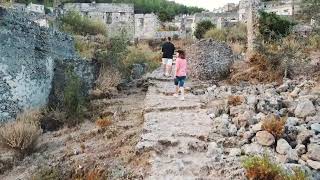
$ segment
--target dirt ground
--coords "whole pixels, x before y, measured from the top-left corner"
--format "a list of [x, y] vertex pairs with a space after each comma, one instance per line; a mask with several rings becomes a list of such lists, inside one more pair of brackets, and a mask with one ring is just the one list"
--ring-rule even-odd
[[[94, 179], [99, 179], [101, 174], [106, 175], [101, 179], [143, 179], [149, 167], [148, 162], [149, 154], [139, 155], [135, 152], [135, 147], [139, 139], [142, 132], [143, 118], [143, 111], [145, 92], [141, 89], [130, 89], [132, 90], [123, 92], [112, 99], [95, 99], [90, 102], [90, 112], [93, 118], [73, 128], [64, 128], [58, 131], [44, 133], [41, 137], [36, 152], [26, 157], [22, 160], [17, 160], [7, 151], [1, 150], [1, 161], [7, 160], [7, 170], [0, 175], [0, 179], [4, 180], [31, 179], [88, 179], [89, 176]], [[112, 120], [112, 124], [104, 129], [97, 126], [94, 119], [99, 116], [109, 116]]]

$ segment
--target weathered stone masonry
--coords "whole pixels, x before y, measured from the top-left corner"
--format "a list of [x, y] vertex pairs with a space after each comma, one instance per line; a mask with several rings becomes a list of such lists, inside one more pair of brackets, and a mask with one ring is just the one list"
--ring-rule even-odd
[[132, 40], [134, 36], [135, 21], [134, 12], [134, 4], [108, 3], [66, 3], [63, 7], [65, 12], [70, 11], [79, 11], [83, 15], [88, 17], [91, 19], [96, 19], [100, 20], [106, 24], [108, 31], [108, 36], [111, 37], [118, 35], [122, 30], [126, 30], [127, 36]]

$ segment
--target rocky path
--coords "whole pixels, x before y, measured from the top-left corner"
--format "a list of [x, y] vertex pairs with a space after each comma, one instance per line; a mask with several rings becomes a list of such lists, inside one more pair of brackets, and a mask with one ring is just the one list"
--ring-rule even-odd
[[[147, 179], [155, 179], [159, 180], [166, 179], [179, 179], [183, 180], [192, 179], [207, 179], [206, 164], [211, 161], [212, 156], [208, 150], [210, 146], [207, 141], [212, 125], [212, 121], [201, 107], [202, 105], [200, 98], [190, 93], [186, 93], [185, 101], [180, 101], [179, 99], [172, 96], [174, 89], [172, 78], [163, 78], [158, 70], [157, 71], [150, 75], [150, 83], [152, 84], [149, 88], [145, 101], [144, 127], [141, 139], [136, 148], [141, 153], [148, 151], [154, 152], [150, 162], [151, 166], [151, 170]], [[188, 82], [187, 86], [193, 85]], [[215, 179], [213, 176], [209, 179]]]

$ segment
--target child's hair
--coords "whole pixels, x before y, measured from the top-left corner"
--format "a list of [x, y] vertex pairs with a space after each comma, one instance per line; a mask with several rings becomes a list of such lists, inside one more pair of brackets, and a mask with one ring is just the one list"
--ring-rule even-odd
[[179, 58], [184, 59], [186, 58], [185, 51], [181, 50], [176, 51], [179, 53]]

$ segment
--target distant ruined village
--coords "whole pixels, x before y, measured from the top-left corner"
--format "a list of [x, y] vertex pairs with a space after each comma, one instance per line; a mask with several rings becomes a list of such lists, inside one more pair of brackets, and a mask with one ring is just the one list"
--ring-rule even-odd
[[[129, 39], [141, 40], [156, 39], [162, 39], [169, 36], [171, 37], [186, 38], [194, 38], [193, 34], [195, 30], [197, 23], [204, 20], [208, 20], [215, 24], [217, 28], [231, 27], [239, 23], [246, 23], [248, 18], [248, 14], [250, 6], [249, 0], [241, 0], [239, 4], [229, 3], [220, 8], [210, 11], [206, 11], [192, 15], [179, 15], [174, 18], [172, 22], [160, 22], [158, 16], [155, 14], [134, 14], [134, 4], [112, 3], [95, 3], [94, 1], [91, 3], [66, 3], [62, 5], [56, 5], [52, 8], [48, 8], [49, 12], [45, 12], [44, 6], [30, 3], [29, 5], [14, 3], [10, 7], [34, 15], [33, 18], [35, 22], [44, 27], [49, 27], [49, 23], [50, 19], [55, 18], [69, 11], [78, 11], [83, 15], [88, 17], [91, 19], [100, 20], [104, 22], [108, 28], [108, 36], [111, 37], [125, 30]], [[300, 13], [300, 4], [301, 0], [283, 0], [279, 1], [260, 2], [259, 9], [279, 15], [293, 18]], [[309, 24], [300, 25], [296, 30], [305, 33], [311, 30], [310, 26], [314, 25], [312, 19]]]

